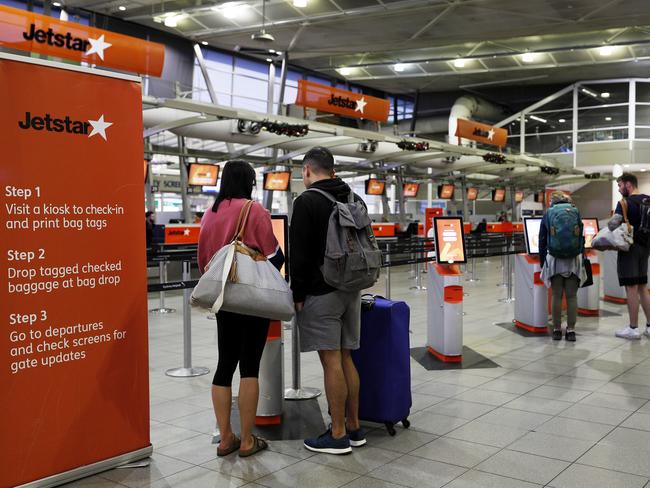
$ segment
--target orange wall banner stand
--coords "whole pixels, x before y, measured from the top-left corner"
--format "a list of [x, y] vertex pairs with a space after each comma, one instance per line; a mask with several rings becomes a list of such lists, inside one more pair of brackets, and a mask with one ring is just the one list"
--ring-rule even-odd
[[147, 291], [142, 169], [143, 139], [140, 79], [43, 60], [0, 53], [0, 144], [4, 152], [0, 165], [0, 277], [0, 383], [3, 393], [0, 421], [0, 486], [52, 486], [151, 455], [149, 423]]
[[387, 100], [363, 94], [345, 90], [304, 80], [298, 80], [298, 91], [295, 104], [300, 106], [314, 108], [324, 112], [333, 113], [355, 118], [359, 118], [382, 122], [387, 122], [390, 110], [390, 102]]
[[164, 63], [165, 51], [164, 45], [80, 24], [56, 19], [48, 16], [0, 5], [0, 46], [3, 47], [77, 61], [134, 73], [159, 77], [162, 73]]
[[470, 120], [459, 118], [457, 121], [457, 127], [455, 135], [459, 138], [468, 139], [487, 144], [503, 147], [507, 144], [508, 131], [505, 129], [495, 127]]

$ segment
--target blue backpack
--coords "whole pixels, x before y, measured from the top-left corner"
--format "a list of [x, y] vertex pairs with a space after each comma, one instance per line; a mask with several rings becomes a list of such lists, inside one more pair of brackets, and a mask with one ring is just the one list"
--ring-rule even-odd
[[548, 251], [553, 257], [560, 258], [571, 258], [580, 254], [583, 246], [583, 225], [577, 208], [570, 204], [566, 203], [561, 203], [553, 206], [548, 210], [547, 215], [548, 233], [549, 237], [548, 242]]

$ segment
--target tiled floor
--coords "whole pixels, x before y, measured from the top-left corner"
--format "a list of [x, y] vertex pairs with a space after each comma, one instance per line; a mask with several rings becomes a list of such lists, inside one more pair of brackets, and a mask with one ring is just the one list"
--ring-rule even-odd
[[[427, 371], [412, 359], [413, 404], [410, 430], [399, 428], [396, 437], [390, 437], [382, 427], [369, 425], [368, 445], [344, 457], [316, 455], [303, 449], [301, 439], [271, 442], [269, 451], [244, 461], [235, 455], [219, 460], [210, 439], [215, 425], [209, 393], [212, 374], [192, 379], [174, 379], [164, 375], [164, 370], [182, 364], [181, 312], [163, 317], [150, 315], [151, 434], [154, 451], [150, 467], [114, 470], [67, 485], [79, 487], [273, 487], [443, 487], [452, 488], [509, 487], [650, 487], [650, 339], [628, 342], [613, 337], [613, 330], [625, 324], [625, 307], [602, 303], [602, 307], [622, 316], [579, 319], [577, 343], [553, 342], [549, 337], [524, 337], [495, 325], [513, 319], [513, 304], [500, 303], [506, 291], [495, 284], [502, 278], [497, 262], [476, 261], [480, 282], [465, 284], [464, 343], [498, 364], [499, 368], [444, 371]], [[393, 298], [406, 300], [412, 310], [411, 347], [426, 345], [426, 292], [408, 289], [413, 283], [407, 268], [393, 270]], [[204, 311], [192, 310], [194, 364], [214, 368], [216, 361], [215, 322], [207, 319]], [[302, 359], [303, 385], [323, 388], [321, 370], [316, 354], [303, 354]], [[285, 382], [290, 382], [290, 331], [285, 331]], [[180, 309], [178, 294], [167, 301]], [[326, 417], [325, 399], [320, 398], [321, 409]], [[383, 293], [383, 279], [375, 291]], [[154, 307], [158, 300], [152, 295], [150, 303]]]

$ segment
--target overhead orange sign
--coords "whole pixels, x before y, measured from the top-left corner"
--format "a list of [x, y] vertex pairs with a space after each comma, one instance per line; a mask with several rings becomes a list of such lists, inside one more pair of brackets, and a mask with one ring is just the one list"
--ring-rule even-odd
[[3, 395], [0, 423], [0, 487], [17, 486], [50, 477], [49, 485], [60, 484], [51, 479], [61, 474], [66, 482], [82, 475], [76, 469], [85, 468], [87, 474], [150, 454], [149, 426], [147, 290], [142, 168], [143, 153], [141, 87], [134, 77], [85, 71], [69, 65], [0, 53], [0, 144], [5, 152], [0, 160], [0, 274], [2, 281], [0, 288], [0, 383]]
[[390, 104], [388, 100], [350, 91], [343, 90], [305, 80], [298, 80], [298, 92], [296, 100], [296, 105], [313, 108], [326, 112], [333, 113], [355, 118], [366, 119], [381, 122], [387, 122], [390, 110]]
[[162, 74], [165, 50], [163, 45], [76, 23], [58, 20], [51, 17], [0, 5], [0, 46], [8, 48], [62, 58], [144, 75], [158, 76]]
[[460, 118], [457, 121], [457, 127], [455, 135], [459, 138], [468, 139], [483, 143], [500, 147], [504, 147], [507, 143], [508, 131], [502, 128], [499, 128], [473, 121]]

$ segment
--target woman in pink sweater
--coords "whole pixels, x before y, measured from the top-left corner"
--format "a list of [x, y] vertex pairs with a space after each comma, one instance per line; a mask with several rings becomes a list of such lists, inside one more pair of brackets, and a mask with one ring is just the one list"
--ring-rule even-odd
[[[217, 452], [218, 456], [224, 456], [238, 450], [241, 457], [247, 457], [268, 447], [266, 441], [252, 434], [259, 394], [258, 378], [260, 361], [267, 337], [270, 321], [262, 318], [222, 311], [217, 312], [218, 347], [218, 363], [212, 386], [212, 399], [221, 439]], [[232, 240], [240, 213], [247, 201], [251, 199], [256, 177], [254, 169], [245, 161], [235, 160], [227, 163], [223, 169], [220, 191], [211, 210], [206, 211], [202, 219], [198, 251], [199, 268], [203, 272], [213, 255]], [[270, 215], [259, 203], [254, 202], [245, 228], [243, 244], [262, 252], [279, 270], [284, 262], [284, 256], [273, 233]], [[238, 364], [240, 369], [239, 406], [241, 429], [239, 438], [232, 430], [230, 419], [232, 396], [232, 378]]]

